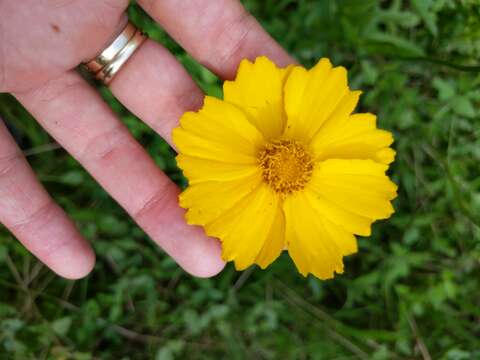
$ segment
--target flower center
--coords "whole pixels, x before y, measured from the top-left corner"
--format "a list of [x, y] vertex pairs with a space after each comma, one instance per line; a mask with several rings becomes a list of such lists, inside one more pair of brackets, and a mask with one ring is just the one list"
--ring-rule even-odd
[[263, 150], [259, 154], [259, 162], [263, 172], [263, 178], [277, 193], [284, 194], [288, 194], [297, 191], [302, 190], [310, 179], [312, 174], [314, 165], [311, 157], [302, 145], [296, 141], [292, 140], [274, 140], [267, 144]]

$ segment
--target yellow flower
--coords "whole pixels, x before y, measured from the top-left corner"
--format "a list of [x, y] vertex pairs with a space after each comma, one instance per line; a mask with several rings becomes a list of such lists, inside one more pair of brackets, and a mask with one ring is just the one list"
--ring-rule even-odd
[[358, 251], [355, 235], [371, 235], [371, 225], [375, 220], [388, 218], [394, 211], [390, 201], [396, 197], [397, 187], [385, 174], [396, 153], [389, 147], [393, 141], [392, 133], [376, 128], [376, 116], [368, 113], [352, 114], [360, 95], [360, 91], [351, 91], [347, 84], [347, 73], [344, 67], [333, 67], [328, 59], [322, 59], [310, 71], [295, 65], [282, 70], [266, 57], [258, 57], [254, 63], [245, 60], [241, 61], [236, 80], [224, 82], [224, 101], [207, 96], [200, 112], [186, 112], [172, 135], [179, 152], [177, 162], [189, 181], [189, 186], [180, 196], [180, 205], [187, 210], [186, 217], [188, 223], [203, 226], [207, 235], [221, 239], [224, 261], [234, 261], [237, 270], [242, 270], [255, 263], [264, 268], [275, 260], [285, 248], [304, 277], [310, 272], [322, 280], [343, 272], [343, 257]]

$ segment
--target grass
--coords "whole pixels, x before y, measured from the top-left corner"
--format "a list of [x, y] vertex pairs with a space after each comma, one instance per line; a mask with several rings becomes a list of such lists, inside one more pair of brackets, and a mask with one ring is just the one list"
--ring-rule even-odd
[[[264, 27], [304, 65], [310, 66], [323, 55], [348, 68], [352, 87], [364, 90], [359, 110], [378, 113], [380, 127], [394, 131], [398, 156], [391, 173], [400, 190], [393, 218], [375, 225], [372, 238], [359, 238], [360, 252], [346, 259], [346, 274], [325, 282], [300, 276], [286, 255], [264, 272], [255, 267], [238, 274], [231, 266], [213, 280], [192, 279], [158, 249], [77, 163], [48, 137], [9, 95], [0, 94], [0, 114], [6, 119], [41, 181], [75, 221], [94, 247], [99, 259], [94, 271], [87, 279], [74, 282], [58, 278], [29, 255], [4, 229], [0, 229], [0, 359], [200, 359], [221, 358], [242, 359], [426, 359], [462, 360], [480, 358], [480, 178], [478, 168], [480, 160], [480, 74], [480, 13], [478, 0], [335, 0], [244, 0], [244, 4], [257, 17]], [[184, 183], [168, 146], [112, 98], [106, 89], [100, 91], [156, 161], [177, 183]], [[153, 38], [162, 42], [180, 59], [206, 92], [220, 96], [220, 82], [209, 72], [198, 65], [140, 11], [132, 6], [129, 15]]]

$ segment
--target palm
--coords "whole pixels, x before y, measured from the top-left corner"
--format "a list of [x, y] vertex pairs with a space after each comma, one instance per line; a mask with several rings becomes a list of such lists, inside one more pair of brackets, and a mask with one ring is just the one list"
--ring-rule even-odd
[[2, 40], [0, 44], [0, 92], [22, 92], [38, 86], [74, 68], [81, 62], [95, 56], [116, 32], [124, 12], [128, 4], [128, 0], [112, 1], [88, 1], [88, 11], [96, 16], [82, 16], [86, 6], [80, 1], [21, 1], [15, 2], [4, 0], [0, 2], [0, 13], [9, 15], [0, 20], [0, 25]]

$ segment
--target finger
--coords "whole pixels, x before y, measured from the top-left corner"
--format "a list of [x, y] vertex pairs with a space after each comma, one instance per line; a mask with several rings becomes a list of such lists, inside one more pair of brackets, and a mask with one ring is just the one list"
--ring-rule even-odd
[[110, 89], [117, 99], [151, 127], [160, 135], [173, 146], [171, 139], [171, 130], [177, 126], [180, 116], [186, 111], [199, 109], [203, 101], [203, 93], [183, 67], [168, 50], [151, 40], [147, 40], [137, 51], [122, 68], [110, 84]]
[[175, 0], [138, 0], [139, 4], [178, 42], [193, 56], [201, 63], [223, 78], [232, 79], [235, 75], [239, 62], [244, 58], [253, 59], [261, 55], [266, 55], [280, 66], [286, 66], [294, 61], [265, 31], [252, 15], [247, 12], [238, 0], [185, 0], [181, 1]]
[[45, 129], [81, 163], [155, 241], [187, 271], [198, 276], [211, 276], [219, 272], [225, 265], [221, 259], [219, 243], [214, 239], [206, 237], [200, 228], [187, 225], [184, 220], [184, 210], [179, 207], [177, 200], [179, 190], [159, 169], [143, 149], [132, 137], [94, 90], [76, 73], [70, 72], [34, 91], [15, 95], [40, 122]]
[[71, 220], [67, 217], [62, 209], [55, 203], [36, 179], [26, 160], [5, 127], [0, 120], [0, 220], [22, 243], [31, 252], [54, 271], [65, 278], [76, 279], [87, 275], [93, 267], [95, 260], [94, 254], [88, 243], [79, 234]]

